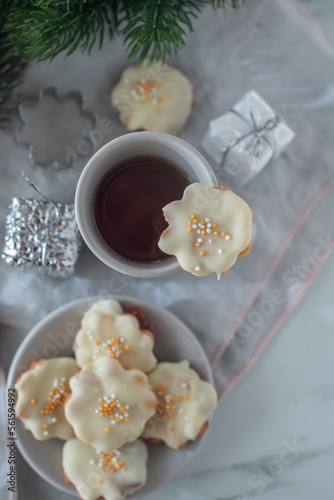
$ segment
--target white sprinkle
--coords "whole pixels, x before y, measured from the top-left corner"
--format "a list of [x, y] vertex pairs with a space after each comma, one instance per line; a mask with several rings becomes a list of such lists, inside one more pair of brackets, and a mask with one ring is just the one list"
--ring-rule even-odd
[[207, 225], [208, 228], [211, 228], [212, 226], [211, 222], [210, 224], [209, 222]]
[[198, 238], [197, 242], [198, 241], [200, 243], [204, 242], [203, 241], [203, 239], [202, 238]]
[[98, 465], [100, 467], [104, 466], [103, 465], [103, 464], [99, 462]]
[[157, 104], [157, 99], [155, 98], [153, 98], [152, 101], [153, 104]]
[[145, 79], [143, 78], [141, 78], [140, 81], [140, 83], [145, 83]]
[[200, 234], [201, 232], [200, 228], [199, 230], [198, 228], [197, 233]]
[[181, 386], [182, 388], [186, 388], [187, 386], [187, 384], [186, 383], [182, 383]]
[[179, 410], [179, 413], [183, 413], [184, 411], [181, 407]]
[[97, 356], [95, 354], [91, 357], [94, 359], [97, 359]]
[[230, 238], [230, 235], [226, 235], [225, 238], [226, 240], [230, 240], [231, 236]]
[[99, 414], [99, 410], [97, 409], [95, 409], [95, 413]]
[[57, 418], [53, 417], [51, 420], [52, 423], [56, 423], [57, 422]]
[[134, 96], [136, 95], [136, 93], [134, 89], [131, 90], [131, 95]]
[[200, 266], [196, 266], [195, 269], [195, 271], [200, 271]]
[[128, 409], [126, 410], [130, 409], [130, 406], [129, 405], [125, 405], [125, 409]]
[[210, 218], [205, 218], [205, 222], [209, 223], [210, 222]]
[[190, 417], [186, 416], [184, 418], [185, 421], [189, 420], [189, 418]]
[[44, 431], [43, 434], [45, 436], [47, 436], [49, 434], [48, 431]]
[[114, 425], [116, 424], [116, 421], [115, 420], [111, 420], [111, 424]]
[[128, 77], [124, 77], [124, 83], [129, 83], [129, 78]]
[[200, 223], [198, 224], [201, 229], [204, 229], [206, 227], [202, 224]]
[[206, 230], [209, 235], [211, 233], [211, 229], [210, 228], [206, 228], [208, 229]]
[[116, 398], [116, 395], [115, 394], [111, 394], [111, 398]]
[[89, 460], [89, 463], [92, 465], [95, 463], [93, 459]]
[[219, 255], [220, 254], [224, 253], [223, 252], [223, 251], [220, 247], [218, 250]]
[[207, 241], [211, 244], [212, 243], [212, 239], [210, 239]]
[[195, 223], [194, 225], [193, 223], [192, 228], [197, 229], [197, 225]]

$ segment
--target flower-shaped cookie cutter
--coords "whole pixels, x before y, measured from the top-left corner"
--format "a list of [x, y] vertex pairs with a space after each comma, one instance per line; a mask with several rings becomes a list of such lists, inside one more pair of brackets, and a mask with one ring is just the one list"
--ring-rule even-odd
[[73, 90], [63, 95], [56, 89], [51, 86], [40, 91], [37, 97], [26, 99], [19, 104], [18, 111], [19, 116], [23, 123], [16, 131], [16, 138], [18, 142], [29, 149], [28, 155], [31, 162], [37, 166], [47, 167], [70, 168], [80, 158], [90, 155], [96, 148], [92, 133], [98, 121], [97, 115], [90, 111], [86, 111], [86, 101], [81, 91]]

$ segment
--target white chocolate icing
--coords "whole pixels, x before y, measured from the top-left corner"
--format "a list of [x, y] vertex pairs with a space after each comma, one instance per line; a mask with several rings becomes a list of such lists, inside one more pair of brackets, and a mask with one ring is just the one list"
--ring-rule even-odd
[[158, 245], [162, 251], [168, 254], [175, 255], [181, 267], [185, 270], [197, 276], [204, 276], [212, 272], [219, 275], [229, 270], [236, 261], [239, 255], [251, 244], [252, 224], [252, 211], [245, 201], [228, 189], [215, 188], [201, 183], [193, 183], [186, 188], [182, 199], [170, 203], [163, 208], [165, 218], [169, 225], [160, 238]]
[[65, 407], [65, 414], [67, 419], [71, 424], [77, 438], [98, 449], [115, 449], [121, 447], [124, 443], [134, 440], [140, 436], [147, 420], [154, 414], [156, 406], [156, 397], [149, 387], [146, 375], [138, 370], [125, 370], [118, 361], [106, 356], [86, 365], [76, 376], [70, 379], [72, 394]]
[[123, 73], [119, 82], [112, 91], [111, 96], [112, 105], [119, 110], [121, 120], [129, 131], [146, 130], [164, 132], [176, 135], [182, 128], [192, 110], [193, 100], [193, 93], [189, 81], [179, 70], [157, 61], [149, 66], [147, 59], [141, 66], [129, 66]]
[[156, 364], [157, 360], [153, 353], [153, 341], [151, 337], [140, 330], [138, 320], [132, 315], [128, 314], [124, 314], [119, 302], [113, 299], [101, 300], [93, 304], [89, 310], [85, 313], [81, 324], [81, 328], [77, 334], [74, 347], [77, 362], [80, 367], [100, 357], [107, 355], [118, 360], [124, 368], [135, 368], [145, 372], [152, 370]]
[[129, 495], [144, 485], [146, 481], [147, 471], [146, 463], [148, 456], [147, 449], [144, 443], [139, 440], [126, 444], [120, 450], [105, 451], [103, 452], [86, 445], [81, 441], [77, 439], [71, 439], [64, 444], [62, 461], [64, 471], [68, 479], [76, 488], [81, 499], [86, 500], [95, 500], [103, 498], [105, 500], [119, 500], [123, 499], [125, 495]]
[[177, 449], [188, 441], [196, 439], [202, 427], [217, 406], [217, 394], [215, 388], [209, 383], [201, 380], [196, 372], [189, 368], [189, 361], [183, 361], [178, 363], [163, 362], [158, 364], [156, 368], [148, 375], [149, 381], [157, 396], [158, 402], [156, 413], [146, 424], [143, 435], [144, 438], [154, 438], [163, 440], [170, 448]]
[[67, 396], [70, 392], [69, 385], [69, 380], [79, 369], [74, 359], [66, 357], [51, 359], [44, 359], [39, 362], [21, 376], [15, 385], [17, 394], [16, 409], [16, 415], [23, 423], [24, 427], [30, 431], [37, 440], [44, 440], [56, 437], [65, 440], [73, 438], [74, 434], [72, 428], [65, 418], [64, 409], [64, 402]]

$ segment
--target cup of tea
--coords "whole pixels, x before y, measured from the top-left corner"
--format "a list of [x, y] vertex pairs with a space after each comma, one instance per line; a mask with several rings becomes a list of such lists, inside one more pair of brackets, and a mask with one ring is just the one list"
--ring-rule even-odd
[[172, 201], [182, 198], [184, 189], [191, 183], [198, 182], [217, 186], [217, 180], [213, 171], [203, 156], [193, 147], [179, 138], [163, 133], [142, 131], [127, 134], [111, 141], [95, 153], [85, 167], [78, 181], [75, 198], [75, 207], [78, 226], [84, 240], [92, 252], [109, 267], [122, 273], [136, 277], [160, 277], [179, 270], [179, 265], [175, 257], [163, 253], [158, 246], [160, 236], [167, 226], [163, 216], [162, 208]]

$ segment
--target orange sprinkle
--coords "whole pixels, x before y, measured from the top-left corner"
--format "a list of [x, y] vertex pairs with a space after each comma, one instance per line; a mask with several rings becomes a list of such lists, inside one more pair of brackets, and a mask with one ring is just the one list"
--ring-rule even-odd
[[158, 103], [162, 103], [163, 102], [163, 98], [158, 98], [157, 101]]
[[94, 343], [96, 344], [94, 345], [98, 345], [101, 343], [97, 340], [96, 339]]
[[164, 98], [165, 100], [169, 98], [169, 95], [168, 94], [164, 94], [163, 96], [163, 100]]
[[190, 226], [188, 229], [188, 232], [191, 232], [193, 230]]
[[226, 236], [227, 233], [224, 231], [222, 233], [221, 231], [221, 236], [224, 236], [222, 237]]
[[158, 90], [161, 86], [161, 84], [160, 83], [156, 83], [155, 86]]
[[205, 235], [206, 233], [207, 232], [203, 229], [201, 232], [202, 235]]
[[198, 221], [196, 218], [192, 221], [195, 223], [199, 222]]
[[36, 399], [32, 398], [30, 401], [31, 405], [35, 405], [36, 403]]
[[201, 256], [205, 256], [206, 254], [206, 252], [205, 251], [201, 251], [200, 254]]
[[194, 245], [196, 245], [196, 247], [200, 247], [201, 245], [202, 244], [198, 242]]
[[48, 424], [44, 424], [43, 426], [45, 430], [46, 429], [49, 427]]
[[150, 97], [146, 97], [146, 102], [151, 102], [151, 98]]
[[97, 483], [100, 484], [102, 483], [102, 479], [97, 479]]
[[191, 214], [191, 219], [195, 219], [196, 217], [196, 215], [195, 214]]
[[135, 356], [136, 354], [136, 353], [132, 351], [130, 354], [131, 356]]
[[155, 112], [156, 110], [156, 113], [161, 113], [161, 108], [156, 108]]
[[110, 428], [109, 427], [105, 427], [104, 431], [105, 429], [105, 432], [109, 432], [110, 430]]
[[170, 431], [174, 431], [174, 427], [170, 427], [169, 429]]
[[205, 221], [203, 220], [201, 220], [201, 224], [205, 224]]
[[188, 225], [191, 225], [192, 223], [192, 221], [188, 221]]
[[219, 233], [218, 231], [214, 231], [214, 233], [213, 234], [217, 236]]
[[215, 224], [214, 222], [212, 225], [213, 228], [216, 228], [217, 226], [216, 222]]

